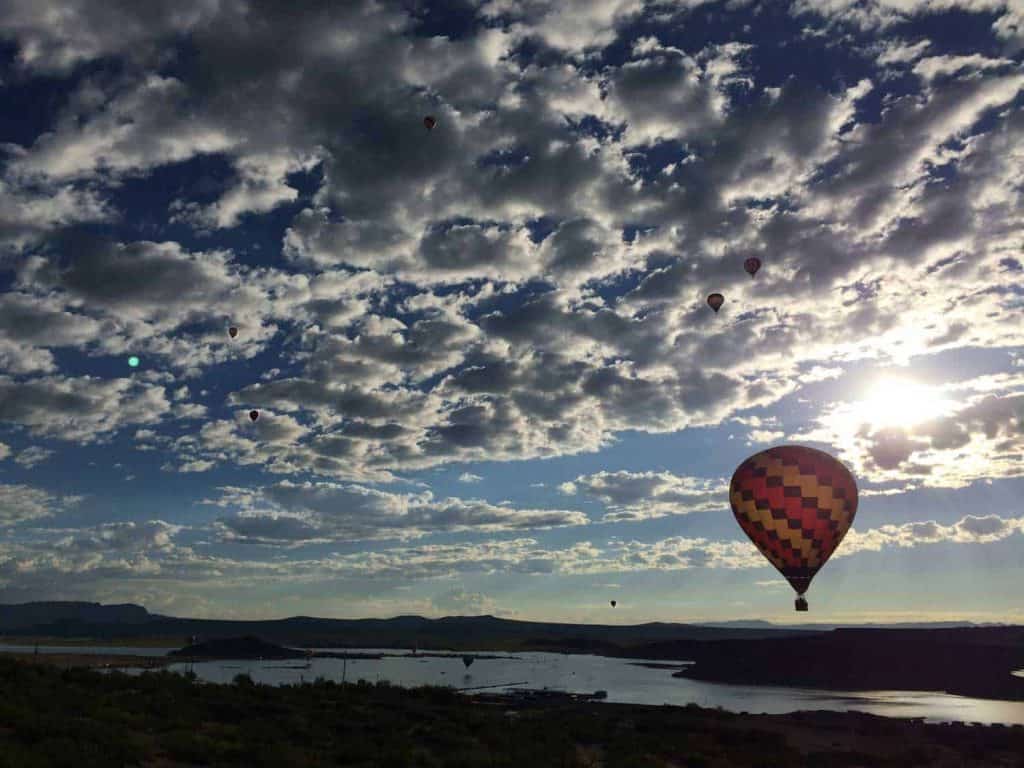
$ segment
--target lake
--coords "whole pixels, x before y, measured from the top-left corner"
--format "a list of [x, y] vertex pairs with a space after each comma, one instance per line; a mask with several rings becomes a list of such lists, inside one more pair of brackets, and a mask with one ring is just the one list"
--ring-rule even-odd
[[[244, 660], [170, 664], [171, 671], [184, 672], [191, 668], [200, 680], [213, 683], [230, 683], [237, 674], [247, 673], [255, 682], [272, 685], [295, 684], [321, 677], [339, 682], [384, 681], [407, 687], [429, 684], [465, 688], [495, 686], [487, 691], [513, 690], [518, 688], [547, 689], [576, 693], [607, 690], [609, 702], [680, 706], [690, 703], [737, 712], [780, 714], [801, 710], [859, 711], [888, 717], [924, 718], [932, 722], [957, 721], [1024, 725], [1024, 702], [976, 699], [940, 693], [897, 691], [827, 691], [794, 688], [721, 684], [672, 677], [673, 670], [636, 666], [639, 660], [575, 654], [479, 652], [497, 658], [476, 660], [467, 671], [459, 653], [448, 656], [414, 656], [405, 649], [321, 649], [314, 650], [400, 654], [377, 660], [312, 659], [308, 667], [303, 660], [252, 661]], [[69, 652], [162, 656], [172, 649], [86, 646], [39, 646], [40, 653]], [[31, 651], [33, 646], [0, 646], [0, 650]]]

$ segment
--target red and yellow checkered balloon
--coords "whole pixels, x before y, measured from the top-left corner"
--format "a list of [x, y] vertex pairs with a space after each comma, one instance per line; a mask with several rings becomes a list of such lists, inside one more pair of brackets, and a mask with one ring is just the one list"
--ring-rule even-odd
[[807, 590], [813, 577], [829, 558], [842, 540], [854, 519], [858, 502], [857, 486], [850, 471], [835, 458], [819, 450], [797, 446], [780, 446], [763, 451], [748, 458], [736, 470], [730, 483], [730, 502], [737, 521], [755, 545], [801, 595]]

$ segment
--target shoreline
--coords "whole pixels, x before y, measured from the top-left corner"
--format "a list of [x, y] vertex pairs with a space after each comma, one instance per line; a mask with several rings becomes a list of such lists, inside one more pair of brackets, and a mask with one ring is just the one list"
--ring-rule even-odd
[[[642, 667], [665, 670], [676, 677], [717, 684], [814, 690], [826, 693], [885, 691], [890, 690], [911, 693], [939, 693], [987, 701], [1024, 703], [1024, 670], [1011, 668], [1016, 656], [1007, 655], [1005, 648], [971, 648], [960, 657], [974, 672], [951, 670], [946, 666], [932, 667], [917, 665], [912, 675], [903, 665], [892, 666], [899, 658], [891, 657], [883, 664], [876, 663], [853, 674], [850, 668], [836, 677], [832, 664], [815, 663], [809, 667], [796, 667], [760, 652], [758, 646], [747, 646], [745, 659], [729, 653], [729, 646], [738, 645], [725, 640], [714, 645], [674, 644], [657, 649], [657, 655], [644, 660], [633, 655], [639, 649], [605, 649], [601, 655], [623, 659], [635, 659], [629, 663]], [[172, 664], [217, 661], [268, 661], [270, 656], [220, 655], [149, 656], [113, 653], [78, 653], [75, 648], [85, 645], [116, 648], [110, 641], [91, 638], [12, 637], [0, 635], [0, 644], [21, 645], [18, 651], [0, 651], [0, 655], [69, 668], [78, 667], [140, 669], [160, 669]], [[392, 652], [362, 652], [358, 650], [319, 650], [311, 647], [309, 656], [297, 654], [293, 660], [322, 658], [368, 660], [397, 657], [408, 658], [457, 658], [468, 654], [477, 659], [503, 659], [517, 656], [497, 656], [490, 650], [472, 653], [449, 650], [395, 648]], [[151, 637], [120, 643], [123, 648], [166, 648], [171, 638]], [[62, 648], [59, 653], [43, 652], [37, 656], [28, 648], [34, 644]], [[697, 659], [671, 658], [688, 652]]]
[[[0, 657], [28, 663], [67, 669], [93, 669], [125, 672], [129, 670], [158, 671], [174, 664], [227, 661], [256, 661], [252, 659], [198, 657], [144, 656], [117, 654], [75, 653], [41, 653], [0, 651]], [[591, 699], [593, 694], [556, 691], [539, 688], [519, 688], [511, 691], [470, 694], [470, 698], [483, 703], [500, 704], [506, 707], [559, 706]], [[854, 715], [909, 722], [923, 722], [926, 718], [891, 715], [869, 715], [854, 709], [821, 709], [813, 712], [841, 715]], [[729, 710], [700, 707], [695, 703], [657, 705], [653, 704], [625, 704], [611, 701], [604, 706], [669, 707], [680, 709], [696, 708], [711, 712], [720, 712], [732, 715], [747, 714]], [[816, 690], [825, 693], [832, 693], [858, 690], [847, 688], [763, 683], [764, 687], [778, 687], [797, 690]], [[690, 677], [688, 668], [679, 669], [679, 665], [662, 663], [634, 663], [638, 666], [676, 671], [672, 677]], [[760, 685], [747, 681], [706, 679], [693, 676], [700, 681], [730, 685]], [[791, 717], [800, 714], [803, 709], [783, 714], [757, 713], [749, 716], [761, 718]], [[899, 689], [888, 688], [909, 693], [946, 693], [952, 695], [964, 695], [948, 691]], [[1024, 729], [1024, 724], [976, 723], [984, 726]], [[967, 696], [979, 700], [1006, 703], [1020, 703], [1015, 700], [975, 696]], [[433, 656], [446, 658], [451, 654], [429, 654]], [[326, 654], [320, 658], [335, 658], [335, 654]], [[860, 691], [883, 690], [875, 688], [865, 688]], [[226, 681], [220, 685], [232, 685]], [[951, 725], [959, 722], [950, 720]], [[367, 658], [354, 656], [348, 658]]]

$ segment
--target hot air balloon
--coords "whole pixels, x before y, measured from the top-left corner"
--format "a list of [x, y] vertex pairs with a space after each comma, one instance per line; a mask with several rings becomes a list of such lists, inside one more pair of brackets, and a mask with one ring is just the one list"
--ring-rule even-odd
[[423, 124], [428, 131], [432, 130], [436, 124], [436, 120], [433, 116], [429, 115], [423, 118]]
[[474, 656], [469, 655], [465, 655], [461, 657], [464, 664], [467, 670], [472, 664], [475, 660]]
[[744, 262], [744, 269], [753, 278], [761, 266], [761, 260], [756, 257], [749, 257]]
[[238, 333], [238, 331], [237, 327], [231, 326], [228, 330], [229, 335], [232, 339], [236, 337]]
[[733, 475], [730, 485], [730, 502], [737, 522], [759, 550], [780, 572], [797, 592], [796, 611], [807, 611], [807, 602], [804, 595], [815, 575], [836, 549], [854, 520], [858, 502], [858, 490], [853, 476], [845, 466], [827, 453], [811, 448], [796, 446], [780, 446], [757, 453], [740, 464]]
[[254, 423], [259, 417], [259, 411], [257, 410], [251, 410], [249, 413], [249, 417]]
[[617, 601], [616, 600], [612, 600], [611, 599], [610, 604], [613, 608], [616, 607], [617, 603]]
[[718, 293], [712, 293], [707, 298], [708, 305], [717, 313], [724, 302], [724, 298], [722, 294]]

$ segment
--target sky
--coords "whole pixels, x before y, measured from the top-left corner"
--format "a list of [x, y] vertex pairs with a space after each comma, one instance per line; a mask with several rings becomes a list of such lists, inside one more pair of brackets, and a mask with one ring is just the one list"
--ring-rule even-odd
[[[0, 0], [0, 603], [51, 600], [130, 601], [173, 616], [237, 618], [493, 615], [515, 619], [619, 624], [655, 621], [1024, 621], [1024, 180], [1024, 2], [992, 0], [753, 1], [523, 0], [284, 2], [277, 0]], [[792, 589], [746, 538], [729, 509], [728, 481], [746, 456], [782, 443], [816, 447], [838, 457], [855, 475], [861, 498], [852, 529], [809, 589], [810, 612], [794, 614]], [[742, 268], [750, 255], [763, 261], [753, 280]], [[704, 301], [714, 291], [726, 298], [717, 314]]]

